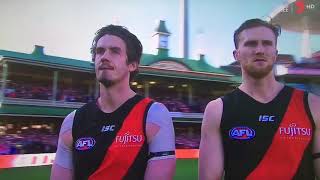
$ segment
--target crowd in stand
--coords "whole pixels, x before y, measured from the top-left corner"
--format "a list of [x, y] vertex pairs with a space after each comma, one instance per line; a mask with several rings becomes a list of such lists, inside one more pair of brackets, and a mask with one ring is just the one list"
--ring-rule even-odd
[[[53, 93], [52, 86], [48, 85], [30, 84], [22, 83], [18, 82], [20, 83], [11, 83], [7, 84], [4, 94], [5, 97], [16, 98], [29, 99], [50, 100], [54, 99], [53, 98]], [[56, 97], [56, 101], [71, 102], [80, 102], [85, 103], [93, 101], [95, 99], [93, 94], [89, 94], [85, 92], [85, 91], [78, 88], [73, 89], [71, 88], [58, 88], [57, 94]]]
[[57, 99], [58, 101], [69, 102], [79, 102], [86, 103], [91, 102], [95, 100], [95, 98], [93, 94], [89, 95], [83, 90], [76, 90], [69, 88], [70, 89], [65, 89], [59, 90], [57, 97], [58, 97]]
[[48, 86], [27, 84], [21, 83], [10, 83], [6, 85], [6, 90], [5, 88], [4, 95], [5, 97], [16, 98], [31, 99], [50, 100], [52, 99], [52, 87]]
[[20, 128], [14, 128], [12, 124], [8, 124], [7, 126], [1, 126], [0, 133], [0, 155], [15, 154], [20, 154], [43, 153], [52, 153], [56, 151], [56, 147], [57, 143], [58, 135], [57, 133], [52, 131], [51, 127], [47, 125], [36, 125], [24, 126]]
[[[8, 124], [4, 126], [0, 126], [0, 155], [19, 154], [49, 153], [55, 153], [58, 140], [58, 134], [57, 129], [53, 130], [48, 124], [36, 125], [32, 125], [16, 127], [12, 124]], [[195, 149], [199, 148], [200, 138], [200, 131], [198, 127], [195, 128], [191, 125], [187, 127], [179, 127], [175, 128], [176, 138], [176, 149]]]
[[201, 133], [200, 131], [201, 127], [200, 124], [198, 124], [196, 125], [188, 123], [190, 124], [183, 123], [185, 127], [181, 127], [180, 124], [182, 123], [176, 123], [174, 124], [175, 128], [175, 132], [176, 148], [179, 149], [198, 149], [200, 144]]
[[193, 113], [203, 113], [207, 103], [208, 103], [208, 99], [202, 98], [194, 98], [193, 103], [188, 103], [187, 100], [185, 100], [181, 98], [177, 98], [166, 96], [162, 97], [155, 97], [154, 99], [159, 102], [163, 103], [169, 110], [170, 112], [174, 112]]
[[176, 148], [179, 149], [197, 149], [199, 148], [200, 140], [200, 134], [195, 134], [191, 136], [186, 134], [187, 133], [183, 133], [179, 134], [176, 134]]
[[[58, 129], [52, 130], [54, 129], [47, 124], [37, 125], [27, 125], [15, 127], [14, 123], [0, 126], [0, 155], [11, 154], [49, 153], [55, 153], [58, 139]], [[35, 84], [29, 84], [20, 82], [18, 83], [8, 83], [4, 92], [4, 97], [26, 99], [53, 100], [53, 90], [51, 85]], [[207, 103], [210, 99], [205, 97], [193, 96], [191, 103], [186, 97], [174, 97], [165, 93], [152, 98], [159, 102], [163, 103], [168, 108], [170, 112], [197, 113], [203, 113]], [[200, 131], [199, 127], [195, 128], [191, 126], [179, 127], [176, 128], [176, 148], [181, 149], [194, 149], [199, 148], [200, 138]], [[95, 99], [93, 94], [88, 95], [89, 93], [79, 88], [60, 88], [58, 87], [56, 97], [56, 101], [63, 102], [80, 102], [84, 103], [94, 101]]]
[[[26, 99], [53, 100], [53, 93], [52, 86], [48, 85], [40, 85], [20, 83], [11, 83], [6, 86], [4, 93], [5, 97]], [[163, 95], [155, 97], [151, 97], [157, 101], [162, 103], [168, 108], [170, 112], [198, 113], [203, 113], [207, 103], [208, 103], [209, 99], [204, 97], [194, 97], [192, 103], [191, 103], [185, 98], [172, 97], [172, 95], [163, 94]], [[91, 102], [95, 100], [94, 94], [90, 94], [84, 90], [79, 88], [58, 88], [56, 96], [56, 101], [65, 102], [79, 102], [84, 103]]]

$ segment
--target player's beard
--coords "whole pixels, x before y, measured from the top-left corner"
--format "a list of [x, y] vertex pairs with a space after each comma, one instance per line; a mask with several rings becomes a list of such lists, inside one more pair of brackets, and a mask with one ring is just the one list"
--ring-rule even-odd
[[272, 71], [273, 67], [273, 65], [272, 64], [268, 64], [266, 67], [262, 68], [258, 68], [248, 65], [250, 66], [243, 66], [244, 69], [247, 74], [251, 77], [255, 79], [261, 79], [265, 77]]
[[108, 88], [115, 84], [115, 82], [111, 80], [107, 79], [100, 79], [99, 82], [106, 88]]
[[98, 80], [105, 88], [109, 88], [116, 84], [121, 83], [125, 78], [127, 74], [125, 73], [121, 73], [123, 74], [118, 74], [118, 77], [114, 78], [110, 78], [106, 77], [103, 75], [102, 76], [98, 78]]

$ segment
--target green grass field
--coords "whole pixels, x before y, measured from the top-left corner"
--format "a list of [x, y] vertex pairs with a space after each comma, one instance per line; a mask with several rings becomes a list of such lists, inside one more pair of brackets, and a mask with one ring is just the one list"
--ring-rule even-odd
[[[26, 167], [22, 168], [0, 169], [0, 179], [3, 180], [45, 180], [49, 179], [50, 174], [51, 166], [41, 166], [37, 167]], [[178, 159], [177, 162], [176, 174], [174, 179], [177, 180], [196, 180], [198, 176], [198, 164], [197, 166], [198, 160], [196, 159]]]

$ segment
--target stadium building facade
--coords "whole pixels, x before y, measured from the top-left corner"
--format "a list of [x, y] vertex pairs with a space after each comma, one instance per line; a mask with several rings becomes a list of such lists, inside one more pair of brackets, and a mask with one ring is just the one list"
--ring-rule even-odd
[[[99, 96], [99, 84], [95, 79], [94, 64], [90, 61], [81, 60], [55, 56], [45, 54], [43, 46], [36, 45], [31, 54], [4, 50], [0, 50], [0, 86], [0, 137], [3, 144], [0, 148], [0, 154], [15, 154], [48, 153], [55, 152], [59, 130], [64, 117], [69, 113], [88, 102], [93, 101]], [[199, 59], [189, 59], [170, 57], [168, 46], [170, 33], [165, 26], [165, 22], [161, 20], [153, 37], [157, 45], [157, 54], [143, 54], [139, 69], [139, 73], [131, 84], [132, 88], [138, 93], [152, 98], [166, 105], [173, 119], [176, 133], [176, 148], [181, 149], [195, 149], [199, 147], [201, 123], [205, 106], [211, 100], [230, 92], [241, 83], [241, 75], [239, 71], [240, 66], [236, 63], [220, 68], [215, 68], [207, 63], [203, 54], [199, 55]], [[293, 61], [293, 57], [289, 55], [279, 55], [280, 72], [276, 67], [277, 78], [282, 81], [297, 85], [319, 84], [319, 60], [310, 65], [309, 61], [304, 64], [298, 64]], [[197, 151], [192, 151], [193, 157], [197, 157]], [[297, 69], [305, 73], [297, 74]], [[286, 70], [284, 74], [281, 68]]]
[[[88, 102], [93, 101], [99, 96], [99, 84], [95, 79], [94, 62], [49, 55], [45, 54], [43, 46], [36, 45], [31, 54], [4, 50], [0, 50], [1, 87], [0, 96], [0, 134], [4, 143], [1, 154], [55, 153], [59, 130], [64, 117], [69, 113]], [[210, 66], [206, 61], [204, 55], [200, 55], [198, 59], [190, 59], [178, 58], [169, 56], [168, 42], [170, 34], [161, 20], [154, 35], [157, 45], [157, 54], [143, 54], [139, 69], [139, 73], [131, 84], [132, 88], [138, 93], [152, 98], [166, 105], [173, 119], [176, 130], [177, 148], [190, 149], [197, 149], [199, 145], [201, 121], [206, 104], [211, 100], [233, 90], [240, 82], [240, 77], [221, 69]]]

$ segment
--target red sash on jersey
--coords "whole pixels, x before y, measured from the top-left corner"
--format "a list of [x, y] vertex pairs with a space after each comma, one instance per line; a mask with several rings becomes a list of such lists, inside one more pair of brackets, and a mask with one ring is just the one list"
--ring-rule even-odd
[[107, 151], [103, 161], [99, 168], [89, 177], [89, 180], [119, 180], [123, 178], [126, 174], [128, 170], [132, 165], [137, 156], [145, 141], [144, 132], [144, 116], [146, 109], [148, 105], [151, 101], [148, 97], [136, 104], [124, 121], [122, 126], [113, 142]]
[[251, 180], [291, 180], [294, 176], [298, 168], [305, 151], [312, 138], [312, 125], [306, 112], [304, 107], [304, 103], [303, 98], [304, 92], [299, 90], [294, 90], [288, 107], [283, 119], [273, 139], [272, 143], [261, 161], [255, 169], [249, 175], [246, 179]]

